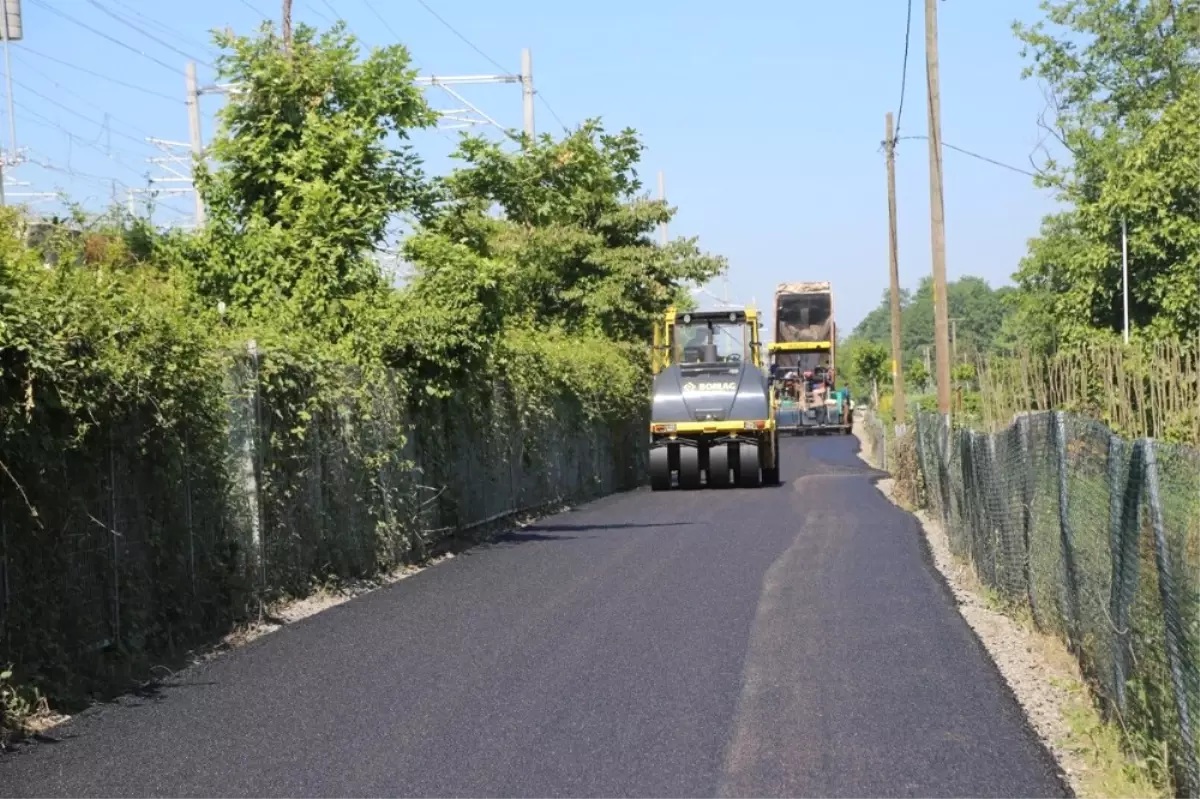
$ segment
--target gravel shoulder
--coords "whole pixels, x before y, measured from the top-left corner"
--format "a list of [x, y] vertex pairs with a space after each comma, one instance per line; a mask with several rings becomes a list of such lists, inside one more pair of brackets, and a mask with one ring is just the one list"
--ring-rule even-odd
[[1119, 732], [1102, 723], [1092, 704], [1076, 660], [1058, 638], [1037, 631], [1030, 620], [1005, 613], [969, 564], [953, 555], [945, 529], [937, 518], [924, 510], [904, 508], [895, 496], [893, 478], [878, 479], [875, 487], [892, 502], [912, 514], [920, 524], [931, 559], [953, 595], [959, 613], [976, 634], [1024, 712], [1032, 729], [1054, 758], [1073, 795], [1083, 797], [1161, 796], [1145, 775], [1130, 767], [1119, 748]]

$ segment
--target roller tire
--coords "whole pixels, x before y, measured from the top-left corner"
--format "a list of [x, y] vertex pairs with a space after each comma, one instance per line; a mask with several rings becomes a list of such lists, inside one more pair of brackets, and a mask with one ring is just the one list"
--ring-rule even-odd
[[738, 461], [737, 476], [739, 488], [756, 488], [762, 485], [762, 475], [760, 470], [759, 449], [756, 444], [742, 443], [737, 446]]
[[698, 447], [680, 445], [679, 450], [679, 487], [684, 490], [696, 490], [702, 487], [700, 463], [700, 453]]
[[762, 478], [764, 485], [776, 486], [781, 484], [780, 475], [780, 456], [778, 444], [778, 440], [776, 440], [774, 449], [775, 459], [775, 465], [772, 467], [763, 467], [762, 472]]
[[733, 482], [731, 475], [731, 469], [733, 465], [730, 455], [730, 445], [722, 443], [709, 448], [708, 487], [713, 488], [727, 488], [732, 486]]
[[671, 489], [671, 477], [669, 453], [669, 446], [655, 448], [650, 450], [650, 481], [652, 491], [665, 491]]

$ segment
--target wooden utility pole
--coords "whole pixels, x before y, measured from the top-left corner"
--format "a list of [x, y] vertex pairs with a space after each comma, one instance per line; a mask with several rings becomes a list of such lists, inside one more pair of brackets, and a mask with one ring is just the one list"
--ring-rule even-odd
[[892, 112], [887, 112], [885, 120], [885, 138], [888, 199], [891, 331], [893, 390], [893, 404], [894, 424], [900, 429], [905, 423], [905, 400], [901, 342], [901, 314], [899, 290], [898, 261], [898, 243], [895, 174], [895, 142]]
[[942, 153], [937, 37], [937, 0], [925, 0], [926, 37], [926, 54], [928, 106], [931, 229], [937, 398], [939, 414], [948, 415], [951, 411], [951, 378], [947, 298]]
[[292, 41], [292, 0], [282, 0], [282, 35], [284, 48], [285, 52], [290, 54]]

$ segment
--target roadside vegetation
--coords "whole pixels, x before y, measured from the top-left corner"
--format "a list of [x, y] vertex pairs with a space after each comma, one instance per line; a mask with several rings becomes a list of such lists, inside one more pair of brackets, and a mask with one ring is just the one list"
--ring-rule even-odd
[[[726, 265], [685, 238], [659, 247], [651, 235], [675, 210], [649, 198], [636, 174], [642, 145], [632, 129], [611, 132], [594, 119], [563, 135], [497, 142], [463, 136], [451, 175], [427, 176], [407, 135], [435, 123], [403, 45], [363, 52], [340, 25], [323, 32], [299, 24], [289, 50], [268, 24], [251, 36], [219, 35], [221, 80], [237, 84], [197, 179], [208, 217], [198, 232], [162, 231], [120, 212], [55, 220], [36, 237], [19, 210], [0, 210], [0, 548], [0, 728], [12, 735], [48, 698], [69, 704], [144, 680], [151, 666], [213, 638], [280, 596], [302, 596], [320, 583], [362, 578], [429, 555], [430, 545], [470, 520], [466, 506], [505, 509], [572, 490], [549, 466], [557, 457], [608, 459], [614, 473], [633, 472], [639, 455], [619, 442], [644, 409], [650, 318]], [[509, 485], [478, 501], [463, 487], [429, 485], [441, 463], [478, 455], [443, 452], [451, 441], [469, 441], [504, 465]], [[382, 264], [399, 259], [409, 274], [397, 281]], [[429, 432], [412, 441], [408, 424], [418, 418]], [[307, 502], [304, 525], [291, 510]], [[425, 523], [435, 510], [443, 526]]]
[[[1052, 609], [1035, 619], [1023, 598], [1003, 605], [1006, 611], [1069, 647], [1080, 668], [1073, 695], [1089, 697], [1071, 710], [1072, 741], [1093, 761], [1085, 789], [1095, 795], [1194, 795], [1200, 786], [1195, 745], [1179, 716], [1199, 706], [1196, 651], [1200, 651], [1200, 609], [1195, 600], [1200, 548], [1200, 489], [1196, 481], [1200, 442], [1200, 83], [1200, 64], [1195, 57], [1200, 5], [1192, 0], [1146, 0], [1117, 4], [1103, 0], [1044, 0], [1042, 21], [1013, 27], [1028, 62], [1025, 77], [1040, 82], [1046, 95], [1046, 148], [1034, 158], [1037, 185], [1054, 191], [1062, 208], [1046, 218], [1013, 276], [1014, 286], [993, 288], [970, 276], [948, 285], [948, 316], [959, 319], [952, 370], [952, 411], [954, 428], [997, 433], [1028, 411], [1063, 410], [1102, 424], [1081, 421], [1070, 430], [1065, 457], [1069, 474], [1062, 491], [1071, 511], [1060, 516], [1050, 467], [1007, 461], [996, 466], [962, 434], [953, 439], [955, 465], [947, 467], [964, 524], [983, 531], [1025, 472], [1036, 474], [1037, 526], [1057, 536], [1060, 523], [1079, 559], [1088, 600], [1126, 606], [1113, 577], [1132, 539], [1141, 574], [1131, 612], [1134, 632], [1074, 640], [1062, 624], [1071, 614]], [[855, 399], [868, 403], [877, 386], [876, 418], [865, 431], [872, 451], [885, 439], [897, 500], [911, 507], [933, 507], [915, 439], [915, 415], [934, 410], [932, 286], [926, 279], [915, 293], [902, 295], [903, 344], [898, 358], [906, 379], [908, 431], [896, 438], [891, 393], [890, 317], [887, 297], [841, 344]], [[1148, 511], [1104, 470], [1123, 461], [1106, 450], [1106, 428], [1127, 439], [1154, 438], [1161, 484], [1157, 502], [1167, 544], [1157, 544]], [[1043, 597], [1067, 589], [1054, 537], [1031, 542], [1031, 572]], [[997, 555], [981, 537], [950, 529], [956, 555], [993, 580]], [[1122, 222], [1128, 231], [1130, 342], [1123, 342]], [[1122, 542], [1113, 539], [1112, 506], [1132, 508]], [[1122, 661], [1133, 663], [1119, 687], [1106, 675]], [[1086, 624], [1106, 630], [1104, 607], [1090, 609]], [[1126, 643], [1110, 652], [1099, 643], [1115, 636]]]

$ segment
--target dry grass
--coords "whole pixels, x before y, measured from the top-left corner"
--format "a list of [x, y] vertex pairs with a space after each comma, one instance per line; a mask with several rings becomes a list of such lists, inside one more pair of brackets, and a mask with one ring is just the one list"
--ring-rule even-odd
[[1174, 342], [1159, 342], [1138, 347], [1105, 341], [1042, 357], [1026, 353], [1012, 357], [983, 358], [977, 365], [983, 417], [993, 431], [1008, 425], [1017, 413], [1038, 410], [1065, 410], [1100, 420], [1116, 432], [1129, 438], [1148, 437], [1200, 447], [1200, 353]]

